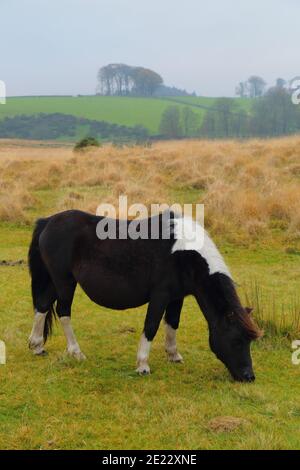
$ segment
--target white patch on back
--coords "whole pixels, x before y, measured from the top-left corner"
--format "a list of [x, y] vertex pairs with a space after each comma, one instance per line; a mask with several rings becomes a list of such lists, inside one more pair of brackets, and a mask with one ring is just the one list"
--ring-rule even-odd
[[226, 275], [231, 278], [232, 277], [228, 268], [222, 256], [214, 243], [208, 234], [202, 226], [191, 218], [187, 217], [175, 218], [171, 221], [174, 222], [174, 232], [176, 241], [172, 248], [172, 253], [179, 251], [197, 251], [207, 262], [209, 269], [209, 274], [221, 273]]

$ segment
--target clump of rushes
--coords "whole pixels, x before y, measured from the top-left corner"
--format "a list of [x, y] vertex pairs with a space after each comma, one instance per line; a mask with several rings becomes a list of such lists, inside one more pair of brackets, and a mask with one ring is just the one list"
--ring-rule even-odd
[[86, 149], [90, 147], [100, 147], [101, 145], [101, 144], [96, 138], [92, 137], [86, 137], [78, 141], [74, 147], [74, 151], [81, 151]]
[[298, 295], [291, 296], [288, 301], [282, 301], [276, 293], [276, 291], [271, 291], [261, 287], [260, 283], [256, 280], [253, 280], [247, 287], [244, 292], [245, 302], [253, 307], [254, 311], [254, 315], [258, 325], [264, 330], [264, 336], [293, 338], [298, 337], [300, 330], [300, 299]]

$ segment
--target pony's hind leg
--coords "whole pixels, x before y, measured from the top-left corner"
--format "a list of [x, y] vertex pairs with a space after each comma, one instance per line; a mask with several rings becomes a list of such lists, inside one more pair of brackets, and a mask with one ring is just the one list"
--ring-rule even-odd
[[63, 329], [66, 338], [67, 344], [67, 353], [71, 356], [80, 361], [86, 358], [82, 352], [75, 336], [71, 323], [71, 308], [75, 290], [76, 286], [76, 282], [73, 277], [68, 279], [63, 281], [57, 282], [56, 283], [58, 294], [57, 304], [56, 311]]
[[171, 302], [167, 307], [164, 319], [165, 323], [166, 338], [165, 341], [165, 348], [169, 361], [174, 362], [183, 362], [183, 358], [177, 349], [176, 336], [176, 332], [178, 328], [180, 319], [180, 315], [183, 303], [183, 299], [182, 299]]
[[29, 347], [35, 355], [43, 355], [47, 352], [44, 349], [44, 336], [43, 336], [46, 317], [46, 313], [42, 313], [36, 310], [35, 311], [34, 320], [33, 325], [30, 336], [28, 341], [29, 343]]
[[35, 355], [43, 355], [47, 353], [44, 348], [45, 338], [45, 329], [47, 329], [47, 325], [45, 325], [48, 317], [52, 315], [52, 306], [56, 299], [56, 292], [53, 284], [49, 277], [48, 283], [43, 286], [38, 290], [33, 287], [33, 302], [35, 311], [33, 325], [30, 336], [28, 341], [29, 347]]
[[149, 303], [145, 320], [144, 329], [140, 342], [138, 350], [137, 359], [137, 367], [136, 371], [141, 375], [146, 375], [150, 373], [150, 368], [148, 362], [151, 345], [152, 341], [156, 334], [165, 309], [167, 304], [167, 302], [163, 294], [157, 294], [152, 297]]

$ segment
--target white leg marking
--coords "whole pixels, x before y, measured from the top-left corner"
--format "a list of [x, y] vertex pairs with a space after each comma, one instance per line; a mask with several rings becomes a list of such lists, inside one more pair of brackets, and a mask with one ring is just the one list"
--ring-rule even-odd
[[32, 330], [29, 339], [29, 347], [33, 352], [36, 355], [40, 355], [44, 353], [45, 353], [44, 348], [44, 340], [43, 336], [44, 328], [46, 317], [46, 313], [35, 312], [34, 320]]
[[182, 356], [178, 353], [177, 349], [176, 338], [176, 330], [171, 327], [168, 323], [165, 323], [166, 338], [165, 343], [165, 347], [168, 357], [169, 361], [174, 362], [183, 362], [183, 360]]
[[144, 333], [143, 333], [140, 341], [137, 356], [137, 367], [136, 371], [141, 375], [145, 375], [150, 374], [150, 368], [148, 364], [148, 360], [151, 346], [151, 341], [148, 341]]
[[71, 324], [71, 320], [69, 316], [63, 316], [65, 317], [60, 317], [60, 321], [62, 325], [67, 342], [67, 351], [69, 355], [75, 358], [80, 361], [86, 359], [85, 355], [81, 352], [79, 345], [77, 341]]

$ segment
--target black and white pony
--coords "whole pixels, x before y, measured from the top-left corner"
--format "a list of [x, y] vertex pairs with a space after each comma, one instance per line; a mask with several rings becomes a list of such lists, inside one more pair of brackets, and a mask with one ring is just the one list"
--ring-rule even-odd
[[[251, 381], [255, 380], [250, 352], [250, 342], [261, 334], [250, 317], [250, 309], [242, 307], [229, 271], [220, 253], [206, 232], [201, 244], [198, 238], [182, 235], [191, 232], [194, 226], [192, 219], [177, 216], [170, 212], [141, 221], [149, 227], [149, 234], [154, 223], [159, 226], [159, 236], [155, 238], [118, 239], [121, 221], [116, 221], [117, 239], [99, 239], [96, 233], [98, 223], [105, 218], [74, 210], [60, 213], [37, 221], [29, 252], [29, 263], [32, 280], [32, 295], [35, 312], [33, 328], [29, 340], [29, 345], [35, 355], [44, 354], [44, 345], [51, 330], [55, 307], [66, 337], [68, 353], [79, 360], [85, 358], [75, 337], [71, 324], [71, 307], [77, 282], [94, 303], [113, 309], [129, 309], [149, 303], [137, 356], [137, 373], [148, 374], [150, 370], [148, 362], [151, 343], [156, 334], [163, 316], [166, 328], [166, 350], [169, 361], [181, 363], [182, 357], [177, 350], [176, 335], [184, 299], [188, 294], [195, 297], [208, 323], [210, 348], [225, 365], [236, 380]], [[170, 230], [170, 237], [164, 237], [166, 229]], [[127, 228], [131, 221], [125, 221]]]

